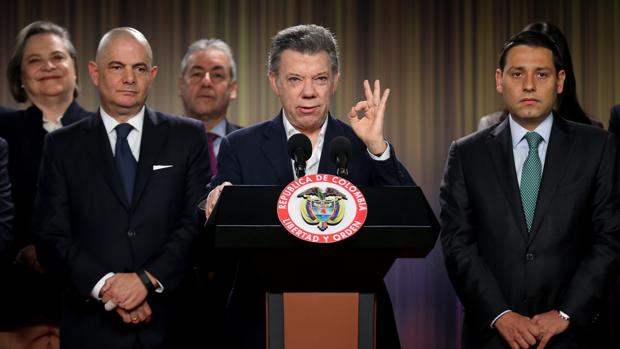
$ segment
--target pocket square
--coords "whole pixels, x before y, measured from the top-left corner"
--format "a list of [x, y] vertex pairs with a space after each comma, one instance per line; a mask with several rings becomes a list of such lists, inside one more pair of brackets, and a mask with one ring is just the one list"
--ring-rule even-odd
[[173, 165], [153, 165], [153, 171], [159, 170], [167, 168], [173, 167]]

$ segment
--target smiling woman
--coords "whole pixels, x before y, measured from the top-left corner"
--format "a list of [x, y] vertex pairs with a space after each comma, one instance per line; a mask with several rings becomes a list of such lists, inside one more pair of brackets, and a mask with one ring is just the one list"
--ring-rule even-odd
[[15, 210], [15, 222], [14, 227], [15, 243], [12, 257], [16, 262], [7, 276], [2, 277], [7, 281], [0, 290], [0, 297], [13, 300], [2, 311], [3, 324], [14, 328], [16, 336], [23, 337], [29, 345], [50, 344], [53, 349], [58, 343], [56, 322], [59, 316], [57, 310], [60, 300], [60, 295], [50, 277], [41, 267], [31, 239], [31, 220], [44, 138], [47, 133], [82, 119], [88, 115], [74, 100], [78, 93], [76, 66], [76, 52], [65, 29], [51, 22], [38, 21], [30, 24], [21, 30], [16, 39], [16, 45], [7, 69], [7, 75], [11, 92], [16, 102], [28, 102], [32, 104], [28, 109], [0, 115], [0, 136], [6, 140], [9, 146], [9, 162], [8, 167]]

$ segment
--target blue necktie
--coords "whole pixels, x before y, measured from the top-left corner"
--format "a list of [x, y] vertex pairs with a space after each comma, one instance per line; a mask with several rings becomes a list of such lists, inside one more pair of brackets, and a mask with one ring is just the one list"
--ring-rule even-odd
[[137, 163], [132, 153], [127, 140], [127, 137], [133, 128], [130, 124], [124, 123], [116, 126], [115, 128], [117, 137], [115, 148], [115, 159], [117, 170], [119, 174], [127, 197], [128, 203], [131, 203], [134, 187], [136, 173]]
[[535, 132], [527, 132], [525, 136], [528, 143], [529, 150], [528, 155], [524, 163], [522, 170], [520, 188], [522, 203], [528, 230], [528, 234], [531, 230], [535, 211], [542, 173], [542, 165], [538, 153], [538, 147], [543, 138], [542, 136]]

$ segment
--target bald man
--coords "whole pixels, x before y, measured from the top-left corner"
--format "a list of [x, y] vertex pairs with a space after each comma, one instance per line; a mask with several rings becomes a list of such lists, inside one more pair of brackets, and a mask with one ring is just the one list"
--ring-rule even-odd
[[192, 213], [202, 189], [210, 177], [207, 143], [203, 125], [197, 121], [168, 115], [151, 110], [145, 104], [151, 86], [157, 74], [149, 43], [140, 32], [132, 28], [116, 28], [105, 34], [99, 43], [95, 61], [89, 63], [89, 74], [99, 92], [101, 105], [98, 111], [89, 118], [52, 134], [46, 140], [34, 219], [36, 243], [42, 264], [60, 277], [66, 286], [60, 330], [61, 348], [172, 348], [176, 340], [170, 336], [170, 326], [175, 320], [171, 304], [177, 295], [175, 290], [188, 271], [190, 248], [199, 231], [194, 222]]

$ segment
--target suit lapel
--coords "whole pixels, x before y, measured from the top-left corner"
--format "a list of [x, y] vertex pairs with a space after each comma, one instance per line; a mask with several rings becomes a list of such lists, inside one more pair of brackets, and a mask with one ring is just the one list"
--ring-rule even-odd
[[145, 114], [143, 128], [143, 133], [141, 138], [140, 153], [132, 202], [132, 207], [135, 207], [139, 200], [153, 171], [153, 167], [158, 155], [161, 151], [163, 146], [167, 141], [168, 131], [167, 123], [162, 119], [157, 116], [157, 114], [148, 108], [145, 108]]
[[571, 156], [574, 139], [569, 124], [564, 120], [559, 117], [554, 117], [554, 122], [550, 136], [545, 158], [545, 162], [535, 212], [532, 228], [530, 235], [530, 242], [535, 237], [549, 207], [556, 189], [564, 174], [569, 160]]
[[490, 131], [487, 143], [491, 159], [495, 169], [498, 181], [510, 206], [513, 217], [525, 241], [527, 241], [528, 236], [525, 219], [522, 208], [520, 195], [514, 162], [511, 134], [508, 119], [506, 119], [496, 127]]
[[264, 141], [261, 146], [263, 152], [267, 161], [276, 175], [279, 183], [285, 184], [290, 182], [294, 179], [292, 165], [287, 150], [287, 139], [283, 123], [283, 115], [281, 111], [278, 116], [271, 121], [267, 126], [264, 133]]
[[97, 167], [117, 198], [125, 207], [128, 211], [129, 206], [117, 171], [112, 152], [110, 142], [99, 112], [91, 114], [89, 122], [85, 124], [84, 130], [86, 134], [85, 145], [93, 163]]
[[323, 144], [319, 166], [318, 173], [325, 174], [331, 174], [335, 175], [337, 170], [336, 165], [331, 159], [330, 153], [330, 149], [331, 141], [335, 138], [339, 136], [344, 136], [344, 131], [342, 128], [330, 114], [328, 117], [328, 122]]

